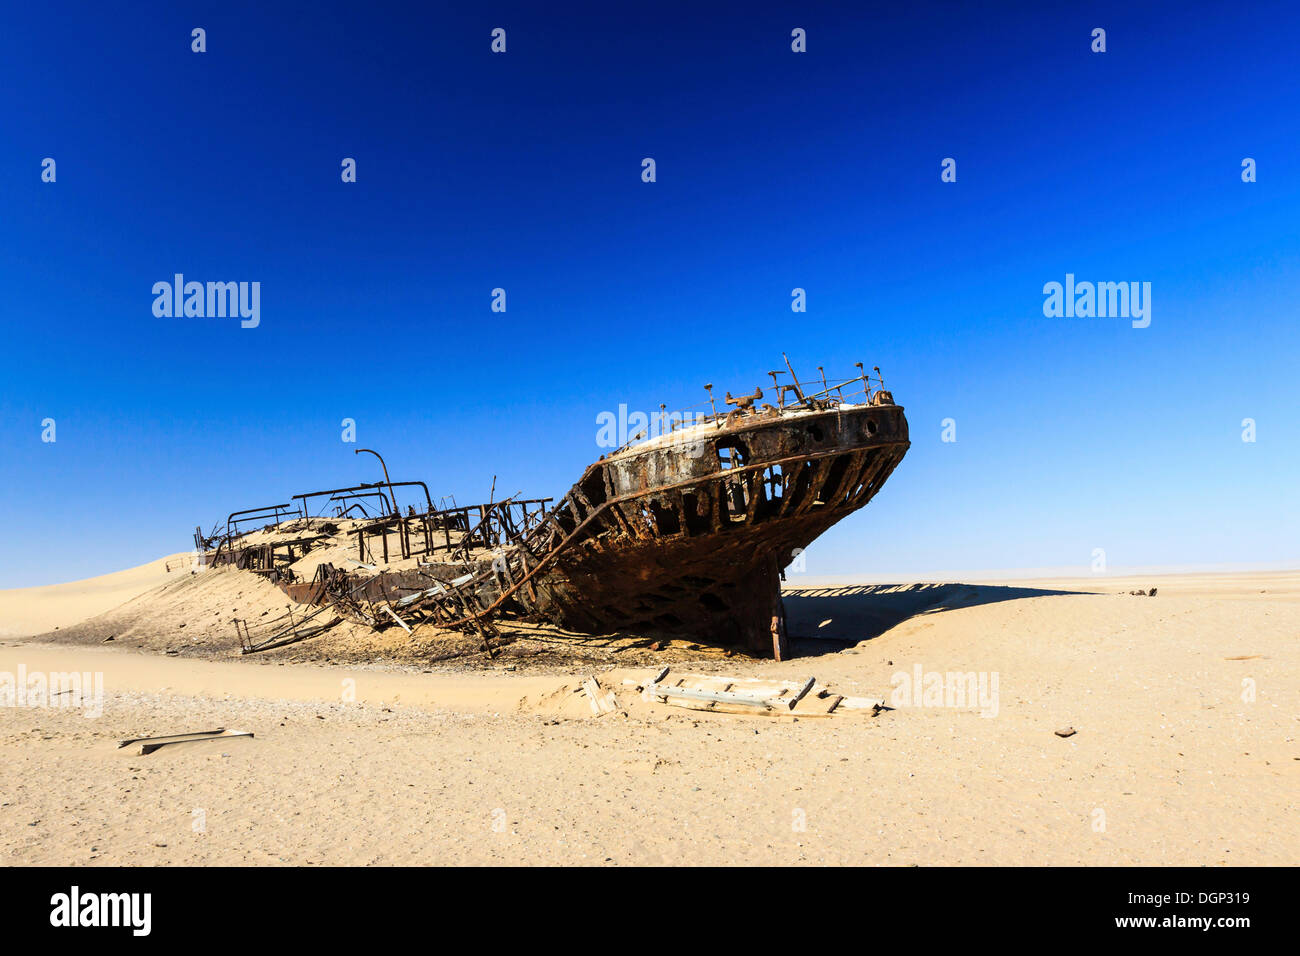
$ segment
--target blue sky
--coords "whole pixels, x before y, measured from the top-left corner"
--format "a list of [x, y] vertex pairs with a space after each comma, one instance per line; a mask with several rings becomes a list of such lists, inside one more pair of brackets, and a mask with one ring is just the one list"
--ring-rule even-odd
[[[0, 36], [0, 310], [6, 357], [0, 393], [0, 588], [98, 575], [188, 547], [193, 526], [297, 493], [379, 478], [375, 461], [341, 441], [341, 420], [355, 419], [358, 444], [383, 451], [395, 481], [418, 478], [465, 503], [500, 494], [561, 495], [596, 455], [596, 418], [603, 410], [681, 408], [704, 400], [703, 383], [748, 392], [787, 354], [802, 373], [852, 374], [855, 360], [879, 365], [911, 424], [913, 447], [881, 495], [808, 551], [809, 573], [894, 576], [946, 569], [1089, 567], [1095, 547], [1115, 566], [1299, 562], [1296, 285], [1300, 275], [1300, 88], [1294, 78], [1300, 11], [1288, 4], [1123, 4], [693, 5], [298, 5], [52, 3], [12, 7]], [[237, 319], [154, 317], [152, 285], [179, 272], [193, 280], [261, 282], [261, 325], [242, 330]], [[1045, 318], [1043, 283], [1079, 279], [1152, 283], [1151, 327], [1135, 330], [1125, 318]], [[790, 312], [792, 288], [807, 289], [807, 313]], [[357, 183], [340, 181], [342, 158], [357, 159]], [[1241, 182], [1242, 158], [1257, 160], [1258, 182]], [[507, 53], [490, 52], [493, 28], [506, 29]], [[940, 182], [943, 158], [957, 160], [957, 182]], [[192, 28], [207, 30], [207, 52], [191, 52]], [[656, 159], [657, 182], [641, 182], [642, 158]], [[807, 30], [807, 53], [791, 52], [794, 27]], [[1105, 54], [1090, 51], [1094, 27], [1107, 30]], [[489, 309], [495, 287], [507, 290], [507, 312]], [[41, 182], [43, 158], [56, 159], [56, 182]], [[955, 419], [957, 442], [940, 441], [943, 419]], [[1242, 419], [1256, 420], [1257, 441], [1242, 442]], [[41, 441], [43, 419], [56, 420], [56, 442]]]

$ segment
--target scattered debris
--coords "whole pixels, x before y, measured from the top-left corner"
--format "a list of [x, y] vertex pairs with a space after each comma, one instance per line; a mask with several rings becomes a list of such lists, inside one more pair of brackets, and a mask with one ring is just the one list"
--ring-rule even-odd
[[1067, 738], [1076, 734], [1076, 730], [1072, 727], [1064, 727], [1066, 728], [1059, 729], [1054, 732], [1058, 737]]
[[873, 716], [885, 708], [882, 700], [835, 694], [817, 684], [813, 676], [797, 682], [752, 678], [738, 678], [691, 674], [669, 677], [669, 668], [663, 667], [649, 680], [625, 679], [623, 683], [638, 687], [643, 700], [696, 710], [729, 713], [772, 716], [787, 715], [810, 716], [828, 716], [839, 711], [869, 711]]

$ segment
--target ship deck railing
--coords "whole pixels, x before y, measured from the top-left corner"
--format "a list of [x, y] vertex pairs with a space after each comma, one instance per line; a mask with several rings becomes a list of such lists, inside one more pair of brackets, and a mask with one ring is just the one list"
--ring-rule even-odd
[[[824, 387], [813, 391], [798, 387], [792, 382], [776, 383], [776, 403], [767, 403], [780, 411], [814, 407], [815, 403], [833, 401], [839, 404], [867, 404], [877, 392], [884, 390], [883, 378], [860, 375], [839, 382], [827, 383], [824, 379], [818, 383]], [[609, 453], [611, 456], [663, 435], [699, 425], [710, 424], [721, 427], [738, 412], [746, 412], [745, 408], [738, 406], [717, 410], [715, 398], [669, 412], [664, 405], [645, 430], [640, 431]], [[754, 405], [759, 406], [759, 400], [755, 399]], [[758, 411], [754, 406], [747, 411]]]

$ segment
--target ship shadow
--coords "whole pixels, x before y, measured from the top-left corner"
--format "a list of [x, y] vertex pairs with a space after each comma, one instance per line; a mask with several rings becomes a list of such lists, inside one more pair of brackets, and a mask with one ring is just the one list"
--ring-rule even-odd
[[947, 584], [866, 585], [789, 590], [782, 594], [793, 657], [805, 657], [837, 652], [852, 644], [868, 641], [914, 617], [981, 605], [1025, 598], [1076, 594], [1084, 592], [1026, 587], [951, 583]]

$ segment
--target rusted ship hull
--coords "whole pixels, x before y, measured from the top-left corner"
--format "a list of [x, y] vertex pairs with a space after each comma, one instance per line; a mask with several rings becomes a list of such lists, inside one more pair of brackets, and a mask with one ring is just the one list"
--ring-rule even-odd
[[[298, 505], [280, 504], [235, 512], [227, 518], [225, 535], [194, 535], [207, 564], [227, 563], [267, 576], [297, 600], [318, 608], [306, 616], [266, 626], [266, 635], [240, 634], [247, 651], [303, 638], [303, 626], [328, 611], [379, 628], [393, 622], [409, 630], [424, 625], [479, 632], [489, 653], [499, 617], [546, 621], [583, 633], [639, 632], [687, 635], [704, 644], [742, 646], [781, 658], [789, 652], [779, 587], [783, 570], [826, 529], [870, 502], [909, 449], [907, 418], [879, 379], [863, 375], [806, 393], [787, 361], [790, 384], [773, 379], [775, 404], [758, 404], [764, 391], [724, 399], [730, 411], [718, 412], [709, 384], [709, 414], [668, 422], [665, 432], [649, 438], [644, 434], [587, 467], [579, 481], [551, 508], [551, 499], [518, 499], [436, 509], [424, 483], [388, 481], [354, 486], [293, 496]], [[298, 574], [296, 560], [319, 546], [338, 548], [343, 535], [355, 543], [354, 571], [316, 561], [311, 578]], [[399, 509], [395, 489], [423, 488], [425, 510]], [[310, 515], [306, 502], [323, 498], [338, 523]], [[274, 521], [251, 538], [239, 523]]]
[[672, 434], [657, 443], [630, 448], [592, 465], [554, 511], [555, 522], [567, 541], [546, 570], [513, 594], [524, 612], [579, 631], [594, 633], [636, 629], [692, 634], [709, 643], [742, 643], [754, 650], [784, 656], [785, 633], [779, 594], [779, 572], [826, 529], [872, 500], [909, 448], [907, 423], [900, 405], [847, 405], [818, 411], [755, 413], [732, 425], [722, 420]]

